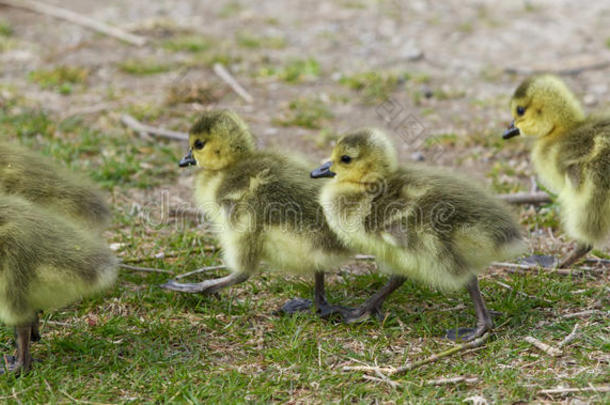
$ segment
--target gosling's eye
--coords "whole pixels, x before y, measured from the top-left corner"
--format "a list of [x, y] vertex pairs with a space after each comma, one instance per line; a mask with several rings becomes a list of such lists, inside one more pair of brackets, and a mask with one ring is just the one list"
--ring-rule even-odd
[[351, 157], [347, 155], [344, 155], [340, 157], [341, 161], [342, 162], [347, 164], [350, 163], [352, 159]]
[[520, 116], [524, 115], [526, 109], [524, 108], [526, 107], [518, 106], [516, 110], [517, 114]]
[[205, 145], [205, 141], [197, 140], [196, 140], [193, 145], [194, 148], [199, 150], [202, 149]]

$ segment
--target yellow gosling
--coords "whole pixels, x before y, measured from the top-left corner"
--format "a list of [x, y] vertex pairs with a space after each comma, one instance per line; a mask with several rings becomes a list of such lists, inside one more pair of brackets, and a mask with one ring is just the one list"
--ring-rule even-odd
[[31, 365], [30, 340], [39, 340], [37, 313], [62, 307], [84, 297], [98, 292], [110, 286], [116, 278], [116, 261], [104, 241], [93, 236], [77, 222], [66, 219], [55, 212], [34, 204], [20, 197], [0, 194], [0, 321], [16, 328], [17, 344], [17, 355], [9, 361], [9, 371], [18, 372], [27, 372]]
[[418, 166], [399, 167], [394, 146], [380, 130], [362, 129], [342, 137], [333, 150], [330, 161], [311, 173], [312, 177], [334, 177], [322, 189], [320, 201], [330, 226], [344, 243], [354, 250], [374, 255], [391, 278], [387, 285], [359, 308], [352, 310], [352, 318], [357, 319], [367, 313], [378, 313], [385, 298], [408, 278], [444, 290], [453, 290], [466, 286], [473, 301], [478, 320], [477, 329], [463, 328], [448, 332], [448, 338], [470, 340], [485, 333], [493, 325], [478, 288], [477, 275], [493, 261], [510, 259], [524, 251], [524, 243], [518, 226], [508, 208], [481, 189], [463, 178], [434, 169]]
[[[223, 249], [224, 261], [233, 273], [229, 276], [194, 284], [188, 284], [171, 281], [162, 286], [167, 289], [184, 292], [209, 294], [231, 285], [245, 281], [259, 269], [260, 262], [264, 260], [272, 270], [295, 275], [316, 275], [315, 304], [324, 317], [335, 311], [326, 301], [324, 295], [324, 273], [335, 268], [349, 257], [350, 253], [329, 228], [317, 199], [321, 184], [309, 178], [307, 166], [285, 155], [256, 149], [254, 138], [246, 125], [235, 113], [228, 111], [205, 112], [190, 130], [188, 154], [180, 161], [180, 166], [196, 165], [198, 170], [195, 182], [195, 198], [199, 207], [213, 223]], [[292, 300], [282, 308], [287, 312], [306, 309], [308, 305], [305, 300]]]
[[510, 102], [510, 109], [514, 119], [513, 125], [504, 135], [505, 140], [521, 134], [532, 141], [531, 159], [538, 175], [546, 187], [558, 195], [563, 225], [566, 233], [577, 241], [577, 245], [573, 251], [559, 263], [559, 267], [566, 268], [577, 262], [595, 246], [602, 246], [607, 243], [610, 232], [610, 115], [594, 116], [586, 116], [578, 100], [561, 79], [552, 75], [539, 75], [528, 78], [517, 88]]

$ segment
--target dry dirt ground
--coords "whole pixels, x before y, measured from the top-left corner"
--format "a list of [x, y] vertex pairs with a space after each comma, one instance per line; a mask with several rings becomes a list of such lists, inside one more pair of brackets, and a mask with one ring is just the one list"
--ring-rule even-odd
[[[0, 6], [0, 22], [10, 26], [11, 33], [0, 47], [0, 105], [14, 101], [18, 108], [42, 111], [55, 122], [78, 119], [78, 124], [109, 138], [131, 136], [142, 157], [164, 147], [165, 158], [134, 163], [136, 169], [125, 173], [135, 181], [111, 179], [104, 185], [111, 190], [118, 216], [161, 206], [165, 197], [170, 206], [188, 206], [191, 194], [192, 171], [180, 171], [174, 165], [187, 145], [160, 139], [143, 140], [123, 127], [118, 118], [128, 112], [146, 123], [185, 132], [200, 111], [215, 108], [229, 108], [238, 112], [252, 128], [261, 147], [285, 149], [305, 155], [315, 164], [328, 155], [336, 135], [361, 126], [377, 126], [392, 135], [402, 160], [424, 159], [427, 163], [452, 167], [478, 179], [501, 193], [531, 190], [534, 176], [525, 145], [520, 138], [504, 144], [499, 137], [511, 118], [507, 107], [509, 96], [529, 70], [559, 71], [590, 112], [610, 108], [610, 1], [468, 1], [336, 0], [142, 1], [45, 0], [150, 39], [145, 47], [132, 46], [68, 22], [10, 7]], [[569, 239], [562, 234], [554, 208], [521, 207], [522, 224], [530, 231], [532, 251], [559, 254], [567, 250]], [[152, 257], [168, 250], [147, 240], [138, 245], [123, 239], [133, 225], [121, 222], [108, 235], [124, 259]], [[242, 100], [213, 72], [212, 65], [220, 61], [255, 99], [251, 104]], [[54, 82], [43, 74], [61, 67], [84, 71], [82, 79]], [[92, 168], [103, 157], [132, 153], [133, 149], [112, 149], [80, 153], [90, 159]], [[309, 398], [297, 392], [294, 398]], [[157, 231], [171, 233], [179, 228]]]

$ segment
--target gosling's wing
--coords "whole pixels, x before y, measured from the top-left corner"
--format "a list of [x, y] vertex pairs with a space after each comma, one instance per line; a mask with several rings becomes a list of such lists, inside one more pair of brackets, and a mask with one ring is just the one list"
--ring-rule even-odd
[[83, 219], [97, 225], [105, 225], [110, 218], [110, 211], [100, 191], [87, 179], [56, 165], [47, 158], [8, 143], [0, 143], [0, 189], [9, 194], [20, 195], [29, 200], [56, 209], [77, 219]]

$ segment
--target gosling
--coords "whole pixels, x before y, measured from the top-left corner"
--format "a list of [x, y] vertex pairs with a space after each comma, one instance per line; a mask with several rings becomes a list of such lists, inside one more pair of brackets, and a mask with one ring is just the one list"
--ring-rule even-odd
[[49, 159], [10, 143], [0, 142], [0, 192], [5, 194], [18, 195], [34, 203], [44, 206], [70, 218], [77, 220], [89, 227], [101, 229], [110, 221], [110, 211], [101, 193], [85, 178], [69, 171], [58, 167]]
[[[173, 280], [161, 286], [167, 289], [184, 292], [212, 294], [223, 288], [245, 281], [256, 272], [263, 260], [273, 269], [290, 274], [315, 276], [315, 305], [321, 316], [326, 317], [336, 312], [336, 308], [327, 304], [324, 292], [324, 273], [330, 271], [349, 258], [350, 252], [329, 228], [317, 199], [321, 184], [310, 179], [307, 166], [282, 154], [259, 150], [255, 146], [255, 140], [244, 122], [235, 113], [228, 111], [205, 112], [190, 130], [188, 154], [179, 162], [181, 167], [195, 165], [199, 168], [195, 182], [195, 198], [199, 207], [211, 221], [219, 237], [223, 249], [224, 261], [232, 273], [228, 276], [192, 284], [179, 283]], [[307, 309], [310, 303], [306, 300], [295, 299], [282, 306], [283, 311], [289, 313]]]
[[579, 261], [595, 246], [601, 246], [607, 241], [610, 230], [610, 115], [586, 117], [578, 100], [561, 79], [552, 75], [538, 75], [526, 79], [516, 90], [510, 102], [510, 109], [515, 121], [502, 137], [508, 139], [521, 134], [533, 140], [531, 158], [538, 175], [546, 187], [557, 194], [560, 207], [563, 226], [569, 236], [577, 240], [577, 245], [559, 264], [559, 268], [567, 268]]
[[312, 172], [311, 177], [334, 177], [322, 189], [320, 201], [330, 226], [344, 243], [356, 251], [374, 255], [381, 264], [381, 270], [391, 275], [387, 284], [361, 306], [351, 310], [343, 317], [357, 320], [366, 315], [379, 313], [384, 300], [408, 278], [442, 290], [454, 290], [465, 286], [473, 302], [478, 322], [476, 328], [458, 328], [447, 332], [447, 337], [454, 340], [471, 340], [481, 336], [494, 326], [479, 289], [477, 275], [494, 260], [506, 260], [521, 253], [525, 246], [518, 226], [506, 207], [478, 187], [461, 178], [438, 170], [417, 166], [399, 167], [394, 147], [386, 135], [379, 130], [362, 129], [342, 137], [332, 151], [331, 160]]
[[20, 197], [0, 194], [0, 320], [7, 325], [15, 327], [17, 344], [16, 357], [5, 357], [9, 372], [26, 372], [31, 368], [30, 340], [38, 340], [38, 312], [55, 309], [71, 303], [81, 298], [98, 292], [110, 286], [116, 278], [116, 261], [104, 242], [94, 237], [78, 223], [73, 222], [44, 207], [34, 204]]

